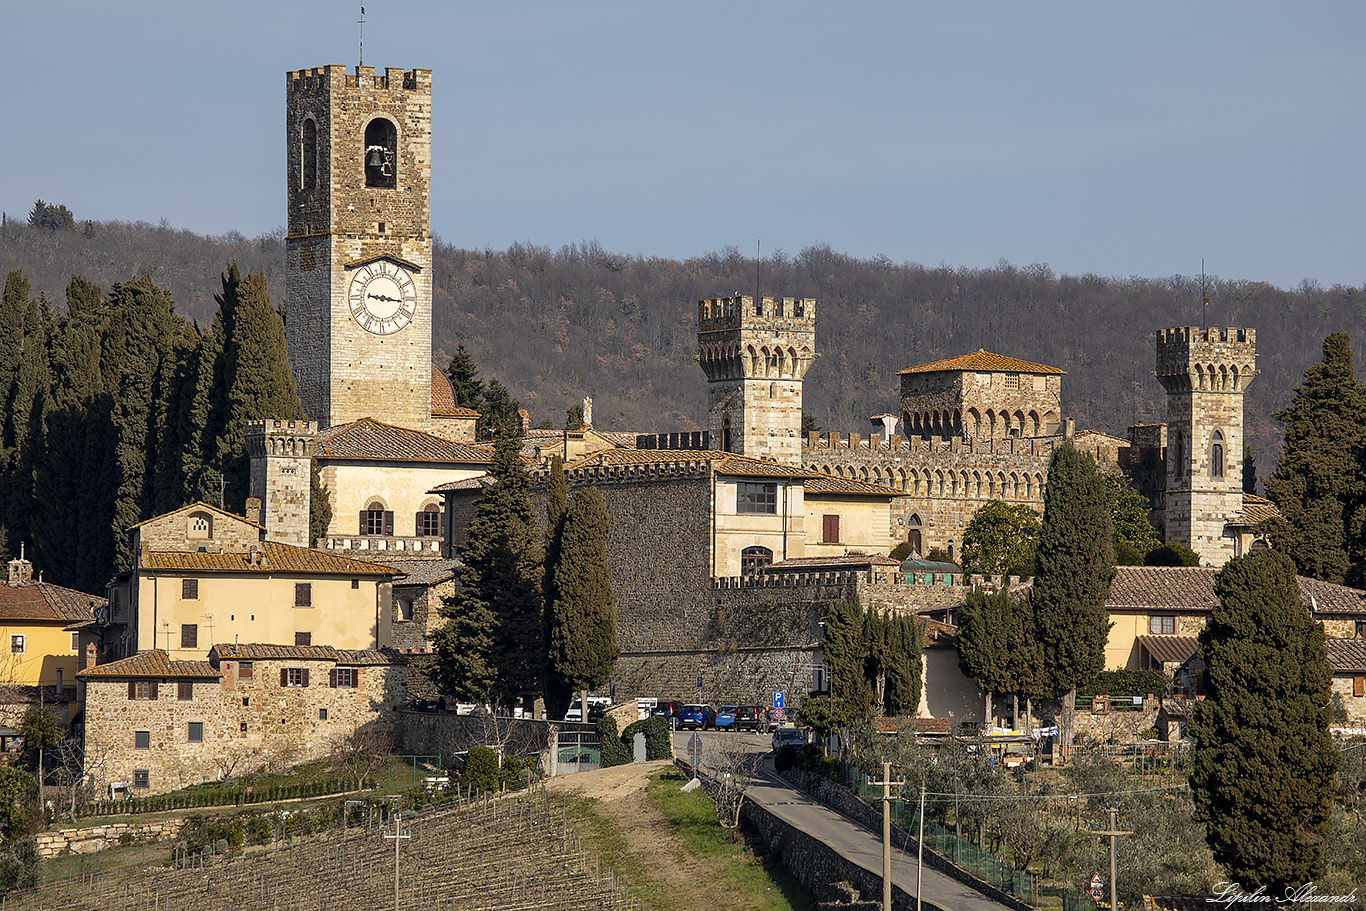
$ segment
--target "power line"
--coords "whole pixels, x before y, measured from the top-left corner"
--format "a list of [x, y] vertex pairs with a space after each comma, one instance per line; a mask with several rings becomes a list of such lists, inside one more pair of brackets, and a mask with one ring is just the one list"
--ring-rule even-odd
[[[982, 795], [962, 794], [958, 795], [960, 800], [1042, 800], [1049, 799], [1108, 798], [1120, 797], [1130, 794], [1150, 793], [1190, 789], [1188, 784], [1141, 789], [1074, 794], [1067, 793], [1040, 795]], [[926, 792], [927, 797], [951, 798], [955, 796], [952, 792]]]

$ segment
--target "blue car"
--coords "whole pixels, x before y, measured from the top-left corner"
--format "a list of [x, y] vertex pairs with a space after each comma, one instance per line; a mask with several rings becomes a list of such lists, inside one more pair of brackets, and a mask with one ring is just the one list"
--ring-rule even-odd
[[737, 706], [722, 706], [716, 711], [713, 722], [713, 728], [719, 731], [724, 730], [735, 730], [737, 715]]
[[714, 725], [715, 713], [709, 706], [697, 704], [684, 705], [678, 714], [677, 721], [677, 728], [682, 729], [704, 730]]

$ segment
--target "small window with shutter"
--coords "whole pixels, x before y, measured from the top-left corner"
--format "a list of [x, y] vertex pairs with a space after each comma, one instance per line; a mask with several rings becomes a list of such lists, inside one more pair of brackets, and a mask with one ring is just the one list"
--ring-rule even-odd
[[156, 700], [158, 696], [158, 681], [138, 680], [130, 680], [128, 684], [128, 693], [129, 699], [138, 700]]
[[822, 543], [839, 543], [840, 523], [840, 519], [839, 515], [823, 515], [822, 528], [823, 532]]
[[186, 649], [190, 649], [197, 648], [197, 624], [182, 624], [181, 633], [181, 648]]
[[296, 647], [311, 647], [311, 632], [296, 631], [294, 643]]
[[331, 687], [338, 688], [356, 688], [358, 685], [358, 668], [342, 667], [340, 668], [335, 668], [330, 671], [330, 677], [329, 682]]
[[298, 688], [308, 686], [309, 673], [307, 668], [281, 668], [281, 687]]
[[1358, 697], [1366, 696], [1366, 677], [1357, 676], [1353, 678], [1353, 696]]
[[294, 607], [299, 608], [307, 608], [312, 607], [311, 583], [295, 583], [294, 590]]
[[179, 681], [177, 685], [177, 691], [178, 700], [185, 701], [193, 699], [193, 682], [189, 681]]
[[182, 579], [182, 599], [187, 600], [198, 600], [198, 579]]
[[253, 676], [254, 663], [250, 661], [241, 661], [238, 665], [238, 679], [251, 679]]

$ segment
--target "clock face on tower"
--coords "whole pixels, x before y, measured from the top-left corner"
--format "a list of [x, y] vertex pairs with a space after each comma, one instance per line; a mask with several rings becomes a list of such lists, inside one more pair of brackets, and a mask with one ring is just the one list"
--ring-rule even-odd
[[411, 274], [401, 266], [385, 260], [379, 260], [358, 269], [352, 277], [348, 291], [348, 304], [351, 315], [362, 328], [375, 335], [390, 335], [408, 326], [416, 312], [417, 300], [416, 286]]

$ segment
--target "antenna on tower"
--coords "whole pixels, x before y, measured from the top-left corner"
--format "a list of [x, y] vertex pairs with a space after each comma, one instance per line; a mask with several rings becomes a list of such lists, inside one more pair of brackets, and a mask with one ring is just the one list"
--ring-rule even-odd
[[360, 13], [361, 17], [358, 21], [360, 26], [359, 57], [360, 57], [359, 64], [363, 67], [363, 30], [365, 10], [363, 6], [360, 6]]
[[1202, 256], [1201, 288], [1203, 305], [1202, 314], [1202, 319], [1203, 323], [1202, 328], [1208, 329], [1208, 308], [1210, 301], [1206, 287], [1205, 262]]
[[761, 239], [756, 236], [756, 276], [755, 303], [756, 307], [762, 307], [762, 299], [760, 291], [760, 278], [761, 258], [760, 260]]

